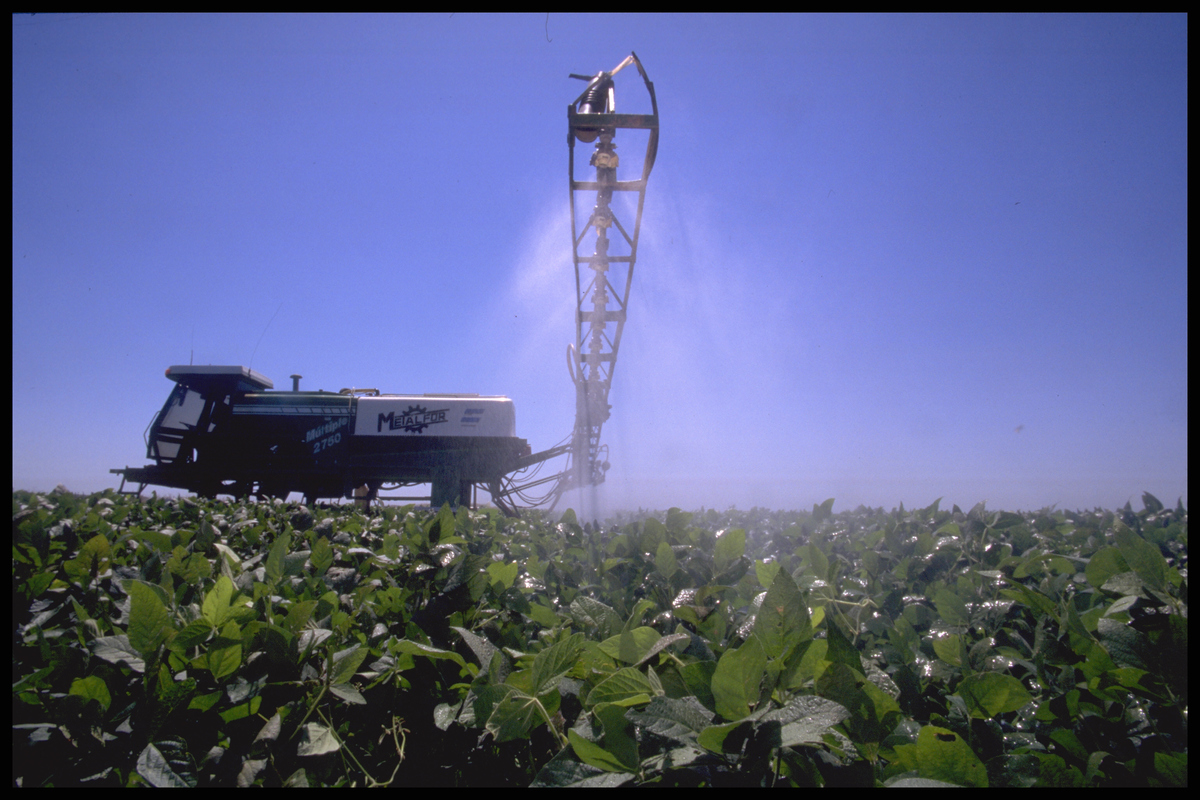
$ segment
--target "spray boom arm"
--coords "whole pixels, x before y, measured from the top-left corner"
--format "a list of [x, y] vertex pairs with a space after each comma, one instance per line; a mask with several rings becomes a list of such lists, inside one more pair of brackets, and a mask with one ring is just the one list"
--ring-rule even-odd
[[[600, 444], [601, 428], [610, 416], [608, 397], [626, 317], [634, 269], [647, 182], [656, 158], [659, 132], [657, 104], [654, 88], [637, 56], [633, 52], [611, 71], [590, 76], [571, 74], [572, 78], [588, 81], [587, 87], [568, 107], [569, 182], [573, 257], [577, 293], [575, 342], [567, 347], [568, 371], [576, 390], [576, 421], [570, 438], [559, 446], [526, 458], [526, 467], [568, 453], [570, 462], [563, 472], [535, 481], [532, 475], [519, 486], [509, 482], [496, 500], [515, 493], [535, 505], [548, 502], [551, 510], [568, 490], [603, 483], [608, 465], [604, 458], [608, 449]], [[614, 76], [630, 65], [636, 66], [650, 97], [652, 114], [620, 114], [616, 112]], [[618, 180], [619, 159], [615, 138], [622, 129], [648, 130], [647, 146], [638, 178]], [[595, 143], [588, 165], [595, 169], [594, 180], [577, 180], [575, 172], [575, 142]], [[636, 208], [630, 225], [628, 203], [613, 204], [614, 193], [636, 193]], [[551, 490], [537, 501], [522, 494], [531, 487], [552, 482]]]

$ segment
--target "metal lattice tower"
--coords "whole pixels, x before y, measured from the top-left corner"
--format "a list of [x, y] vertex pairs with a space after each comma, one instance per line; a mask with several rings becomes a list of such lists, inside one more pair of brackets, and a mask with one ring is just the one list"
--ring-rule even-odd
[[[610, 416], [608, 398], [626, 317], [635, 264], [647, 182], [656, 156], [658, 140], [658, 114], [654, 88], [634, 53], [611, 72], [602, 72], [593, 77], [575, 76], [590, 80], [586, 91], [568, 107], [569, 182], [572, 226], [572, 247], [577, 289], [576, 342], [568, 351], [569, 366], [576, 389], [576, 421], [571, 441], [571, 466], [555, 495], [577, 487], [602, 483], [607, 466], [600, 440], [601, 428]], [[652, 114], [616, 114], [613, 75], [631, 64], [636, 66], [649, 92]], [[620, 161], [615, 140], [620, 129], [649, 130], [646, 153], [641, 165], [640, 177], [630, 180], [618, 180]], [[595, 170], [594, 180], [575, 180], [575, 142], [595, 143], [589, 163]], [[632, 225], [622, 221], [613, 205], [614, 193], [636, 192], [636, 210]]]
[[[547, 505], [552, 510], [568, 490], [603, 483], [608, 465], [604, 458], [607, 448], [600, 441], [602, 427], [609, 417], [608, 397], [627, 313], [647, 183], [656, 158], [658, 142], [658, 111], [654, 89], [635, 53], [630, 55], [611, 72], [600, 72], [594, 76], [570, 75], [589, 82], [587, 88], [568, 108], [569, 182], [573, 257], [577, 293], [575, 342], [567, 347], [568, 368], [576, 389], [576, 420], [572, 434], [559, 445], [520, 460], [520, 471], [488, 487], [494, 502], [508, 512], [515, 513], [514, 499], [533, 506]], [[620, 114], [615, 111], [614, 76], [630, 64], [636, 66], [650, 97], [652, 114]], [[619, 180], [618, 169], [623, 175], [638, 174], [637, 167], [621, 166], [615, 139], [623, 128], [647, 131], [647, 143], [638, 178]], [[575, 143], [595, 144], [588, 164], [596, 171], [593, 180], [575, 180]], [[564, 454], [570, 458], [565, 471], [539, 478], [541, 465]], [[636, 207], [629, 225], [630, 204], [619, 201], [624, 193], [636, 193]], [[535, 496], [534, 488], [550, 485], [545, 495]]]

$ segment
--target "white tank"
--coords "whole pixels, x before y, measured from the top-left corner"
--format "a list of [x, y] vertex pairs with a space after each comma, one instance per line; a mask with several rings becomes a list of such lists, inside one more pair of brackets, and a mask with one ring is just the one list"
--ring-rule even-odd
[[497, 437], [515, 437], [515, 408], [512, 400], [506, 397], [452, 394], [426, 394], [422, 395], [386, 395], [359, 398], [353, 434], [357, 436], [412, 436]]

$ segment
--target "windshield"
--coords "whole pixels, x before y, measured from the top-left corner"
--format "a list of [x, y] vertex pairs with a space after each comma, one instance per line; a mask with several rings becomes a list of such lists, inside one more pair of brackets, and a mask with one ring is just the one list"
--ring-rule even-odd
[[152, 439], [149, 446], [149, 456], [158, 460], [170, 462], [179, 457], [183, 436], [179, 433], [194, 430], [204, 409], [205, 399], [201, 394], [181, 384], [176, 386], [160, 414], [159, 420], [152, 433]]

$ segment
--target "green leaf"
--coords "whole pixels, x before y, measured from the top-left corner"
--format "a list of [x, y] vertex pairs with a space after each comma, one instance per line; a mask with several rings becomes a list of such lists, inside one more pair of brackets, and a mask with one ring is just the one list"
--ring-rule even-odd
[[1016, 578], [1025, 578], [1032, 575], [1039, 575], [1044, 568], [1055, 574], [1069, 574], [1073, 575], [1076, 571], [1075, 567], [1069, 560], [1053, 553], [1042, 553], [1031, 556], [1019, 565], [1012, 575]]
[[654, 607], [654, 603], [647, 599], [641, 599], [636, 603], [624, 625], [623, 630], [631, 631], [638, 627], [641, 620], [646, 611], [650, 610]]
[[687, 665], [679, 671], [689, 691], [707, 708], [715, 708], [715, 701], [712, 694], [711, 683], [718, 661], [697, 661]]
[[633, 726], [626, 717], [626, 708], [620, 705], [598, 704], [593, 709], [593, 715], [601, 723], [603, 730], [603, 744], [606, 751], [612, 754], [627, 772], [636, 772], [640, 765], [640, 758]]
[[218, 716], [225, 722], [228, 723], [251, 717], [257, 714], [261, 706], [262, 700], [262, 696], [255, 696], [248, 701], [237, 705], [220, 712]]
[[1111, 576], [1100, 588], [1104, 593], [1122, 595], [1119, 608], [1116, 604], [1106, 614], [1110, 615], [1125, 610], [1131, 605], [1137, 602], [1139, 596], [1146, 591], [1145, 585], [1135, 572], [1130, 571]]
[[813, 633], [805, 600], [786, 570], [778, 569], [756, 615], [753, 630], [762, 645], [767, 657], [773, 659], [787, 656], [802, 640], [812, 639]]
[[481, 675], [488, 670], [494, 656], [498, 654], [503, 658], [503, 654], [488, 640], [460, 627], [452, 627], [462, 638], [475, 656], [481, 668]]
[[689, 641], [691, 638], [690, 634], [684, 632], [681, 632], [661, 637], [649, 647], [635, 665], [640, 665], [675, 643], [680, 642]]
[[192, 697], [189, 702], [187, 707], [191, 710], [195, 710], [203, 712], [211, 710], [214, 706], [225, 698], [225, 694], [222, 690]]
[[[626, 628], [619, 636], [618, 643], [618, 658], [627, 663], [634, 664], [639, 662], [641, 653], [643, 650], [635, 639], [632, 630]], [[655, 631], [653, 637], [650, 637], [650, 641], [656, 641], [659, 637], [657, 631]]]
[[161, 553], [168, 554], [172, 552], [173, 548], [170, 536], [156, 530], [150, 530], [148, 531], [140, 531], [132, 536], [135, 540], [146, 543]]
[[[474, 687], [465, 699], [459, 720], [465, 725], [477, 727], [485, 727], [486, 722], [501, 701], [517, 689], [507, 684], [482, 684]], [[496, 658], [500, 658], [504, 654], [497, 652]]]
[[1057, 755], [1034, 752], [1030, 754], [1037, 762], [1039, 767], [1036, 787], [1041, 788], [1084, 788], [1084, 777], [1078, 768], [1068, 765], [1064, 759]]
[[366, 657], [369, 651], [359, 643], [351, 647], [334, 654], [331, 675], [331, 684], [347, 684], [351, 680]]
[[790, 747], [803, 744], [820, 743], [830, 728], [850, 716], [850, 712], [840, 704], [825, 698], [805, 695], [793, 698], [787, 705], [780, 709], [769, 712], [763, 716], [762, 722], [778, 721], [782, 726], [779, 734], [780, 740], [776, 747]]
[[140, 754], [137, 763], [137, 773], [151, 785], [157, 788], [192, 788], [196, 786], [197, 779], [192, 768], [185, 743], [172, 741], [146, 745]]
[[451, 509], [449, 503], [445, 503], [439, 511], [437, 515], [433, 520], [429, 533], [430, 542], [436, 543], [444, 538], [448, 538], [453, 537], [455, 533], [456, 519], [454, 513]]
[[527, 614], [533, 621], [542, 626], [548, 628], [555, 628], [561, 623], [553, 609], [536, 602], [530, 604]]
[[532, 667], [532, 678], [534, 693], [539, 696], [555, 688], [562, 677], [573, 668], [584, 647], [585, 638], [582, 633], [577, 633], [537, 654]]
[[1085, 574], [1089, 584], [1098, 589], [1102, 587], [1112, 576], [1131, 571], [1131, 567], [1127, 563], [1118, 547], [1103, 547], [1091, 556], [1085, 570]]
[[614, 788], [624, 784], [633, 777], [625, 773], [609, 772], [575, 759], [571, 757], [572, 748], [563, 748], [541, 769], [529, 788], [573, 787], [588, 788]]
[[241, 571], [241, 559], [233, 549], [223, 543], [215, 542], [214, 547], [218, 552], [219, 555], [229, 567], [232, 570]]
[[814, 504], [813, 515], [814, 522], [832, 517], [832, 508], [834, 504], [834, 498], [829, 498], [818, 506]]
[[609, 772], [624, 773], [629, 771], [617, 756], [609, 752], [598, 744], [589, 741], [573, 729], [568, 731], [568, 739], [576, 756], [586, 764]]
[[760, 585], [765, 589], [769, 589], [781, 567], [779, 561], [758, 560], [754, 562], [755, 574]]
[[111, 695], [106, 684], [103, 679], [97, 676], [91, 676], [84, 678], [78, 678], [73, 681], [69, 691], [70, 695], [82, 697], [85, 701], [93, 700], [100, 704], [102, 710], [107, 711], [111, 703]]
[[1073, 730], [1065, 729], [1059, 729], [1049, 732], [1048, 738], [1072, 756], [1082, 762], [1086, 762], [1089, 757], [1089, 753]]
[[714, 571], [719, 574], [729, 569], [744, 555], [745, 549], [746, 534], [744, 529], [736, 528], [722, 532], [716, 540], [714, 556]]
[[297, 749], [297, 756], [314, 756], [338, 751], [341, 747], [333, 731], [327, 727], [318, 723], [308, 722], [302, 732], [300, 742]]
[[275, 541], [269, 552], [265, 569], [267, 581], [272, 586], [280, 580], [285, 574], [285, 558], [289, 552], [291, 536], [287, 533], [282, 533]]
[[282, 718], [278, 710], [260, 730], [254, 740], [255, 743], [262, 741], [273, 741], [277, 740], [282, 730]]
[[195, 585], [212, 574], [212, 565], [206, 556], [199, 553], [190, 554], [181, 546], [175, 546], [172, 557], [167, 561], [167, 566], [170, 573], [179, 577], [183, 582]]
[[610, 606], [587, 596], [581, 596], [574, 599], [569, 606], [571, 616], [583, 627], [597, 626], [600, 636], [607, 638], [619, 632], [623, 626], [623, 621]]
[[356, 688], [349, 684], [339, 684], [328, 687], [330, 692], [341, 699], [351, 704], [360, 705], [366, 705], [366, 700], [360, 692]]
[[64, 570], [71, 580], [86, 586], [94, 577], [107, 569], [111, 553], [111, 547], [107, 538], [102, 534], [97, 534], [86, 542], [81, 548], [75, 558], [64, 563]]
[[115, 664], [124, 663], [135, 672], [145, 672], [145, 663], [140, 654], [130, 643], [126, 634], [116, 636], [95, 638], [90, 644], [93, 654], [102, 659]]
[[959, 686], [957, 694], [963, 698], [972, 717], [983, 719], [990, 719], [1000, 714], [1019, 710], [1033, 699], [1020, 680], [1010, 675], [992, 672], [985, 672], [966, 677]]
[[963, 667], [967, 662], [965, 644], [960, 636], [954, 634], [933, 640], [933, 648], [938, 658], [956, 667]]
[[960, 786], [986, 788], [988, 784], [986, 769], [967, 743], [957, 734], [949, 730], [933, 726], [925, 726], [920, 730], [916, 744], [896, 745], [897, 760], [908, 770], [916, 771], [921, 778], [943, 781]]
[[516, 563], [491, 562], [488, 566], [486, 570], [491, 579], [492, 585], [498, 587], [498, 592], [503, 592], [510, 588], [514, 583], [519, 572], [519, 565]]
[[863, 676], [866, 674], [862, 664], [861, 656], [853, 644], [848, 640], [832, 617], [826, 617], [825, 624], [827, 632], [828, 649], [826, 655], [826, 659], [833, 664], [843, 664]]
[[233, 597], [234, 589], [232, 582], [225, 576], [220, 576], [213, 587], [206, 595], [202, 607], [202, 617], [214, 627], [219, 627], [225, 622], [229, 615], [230, 603]]
[[1025, 520], [1021, 515], [1013, 512], [997, 512], [990, 527], [1001, 530], [1021, 525]]
[[531, 730], [545, 720], [545, 712], [538, 699], [519, 691], [511, 690], [500, 702], [495, 705], [486, 723], [486, 728], [498, 742], [527, 738]]
[[[437, 648], [410, 640], [404, 639], [392, 643], [391, 650], [396, 653], [405, 653], [423, 656], [429, 658], [450, 660], [465, 668], [466, 664], [465, 660], [456, 652]], [[368, 651], [362, 648], [362, 658], [359, 658], [359, 665]], [[494, 652], [494, 646], [488, 653], [490, 662], [490, 654]], [[482, 666], [486, 668], [488, 663], [483, 661]], [[357, 671], [358, 663], [353, 668]], [[351, 672], [351, 676], [355, 673]], [[345, 680], [349, 680], [348, 676]]]
[[131, 646], [142, 654], [144, 660], [150, 660], [163, 642], [170, 631], [168, 612], [155, 588], [136, 580], [124, 580], [123, 586], [131, 598], [129, 623], [127, 633]]
[[1086, 657], [1090, 651], [1095, 640], [1083, 622], [1073, 603], [1068, 605], [1066, 625], [1068, 640], [1072, 649], [1081, 656]]
[[308, 550], [285, 554], [283, 561], [283, 577], [300, 577], [304, 575], [304, 567], [308, 562], [311, 554]]
[[1188, 773], [1187, 769], [1188, 753], [1173, 753], [1155, 752], [1154, 757], [1154, 766], [1158, 774], [1157, 778], [1164, 785], [1170, 787], [1181, 787], [1185, 788], [1188, 784]]
[[285, 779], [282, 785], [283, 788], [309, 788], [306, 772], [304, 768], [300, 768], [294, 772]]
[[951, 625], [958, 626], [964, 626], [969, 624], [969, 616], [964, 602], [955, 592], [943, 587], [936, 592], [933, 599], [938, 612], [944, 621]]
[[820, 676], [816, 682], [816, 690], [819, 695], [845, 708], [849, 714], [844, 726], [845, 732], [863, 756], [870, 760], [878, 755], [880, 744], [894, 730], [900, 719], [901, 711], [895, 699], [845, 663], [832, 663]]
[[698, 734], [711, 724], [713, 716], [694, 696], [685, 697], [680, 699], [663, 696], [653, 696], [648, 706], [641, 710], [629, 710], [625, 716], [632, 722], [656, 734], [684, 744], [696, 744]]
[[1118, 521], [1115, 527], [1115, 538], [1125, 560], [1146, 586], [1158, 592], [1166, 592], [1166, 572], [1168, 567], [1158, 547], [1143, 539], [1122, 523]]
[[829, 562], [825, 555], [815, 543], [811, 542], [807, 546], [808, 559], [811, 570], [815, 577], [824, 580], [827, 578], [829, 570]]
[[753, 724], [749, 721], [744, 720], [706, 727], [699, 735], [697, 741], [700, 746], [714, 753], [738, 753], [753, 729]]
[[461, 701], [453, 705], [446, 703], [439, 703], [434, 710], [434, 724], [440, 731], [445, 731], [459, 718], [459, 714], [462, 709], [463, 704]]
[[334, 559], [334, 555], [333, 550], [327, 538], [323, 536], [318, 539], [310, 555], [310, 560], [317, 576], [323, 576], [333, 563]]
[[281, 627], [293, 632], [297, 632], [305, 628], [318, 604], [317, 600], [307, 600], [293, 603], [288, 612], [287, 617], [280, 622]]
[[240, 631], [236, 623], [231, 621], [222, 630], [220, 635], [210, 643], [206, 655], [192, 662], [203, 661], [198, 665], [207, 667], [217, 679], [232, 675], [240, 667], [242, 658], [242, 645]]
[[999, 595], [1020, 602], [1058, 622], [1058, 606], [1056, 602], [1040, 592], [1021, 583], [1012, 583], [1010, 588], [1000, 590]]
[[863, 687], [866, 682], [865, 677], [844, 663], [831, 663], [821, 674], [815, 683], [815, 690], [818, 695], [837, 703], [852, 711], [863, 711], [864, 703]]
[[758, 637], [753, 633], [740, 648], [725, 651], [719, 661], [712, 678], [711, 686], [717, 713], [727, 720], [739, 720], [749, 716], [752, 704], [757, 704], [762, 679], [765, 673], [767, 657]]
[[799, 662], [792, 661], [788, 668], [790, 674], [785, 676], [787, 688], [793, 690], [803, 688], [808, 682], [817, 678], [823, 670], [827, 660], [828, 643], [827, 639], [813, 639], [800, 654]]
[[1097, 622], [1097, 636], [1113, 662], [1119, 666], [1148, 670], [1147, 656], [1150, 649], [1150, 644], [1146, 636], [1132, 627], [1114, 619], [1104, 618]]
[[894, 625], [888, 635], [893, 645], [897, 647], [906, 663], [911, 662], [915, 654], [919, 652], [921, 638], [907, 619], [902, 615], [896, 617]]
[[53, 572], [44, 572], [30, 577], [26, 584], [29, 598], [38, 598], [55, 580], [57, 575]]
[[637, 664], [643, 661], [662, 637], [655, 629], [646, 626], [629, 630], [609, 638], [599, 644], [600, 650], [614, 659], [630, 664]]
[[597, 684], [587, 696], [586, 706], [590, 708], [601, 703], [619, 704], [624, 706], [637, 705], [649, 702], [656, 693], [655, 689], [646, 676], [634, 667], [627, 667], [619, 670]]
[[678, 569], [677, 560], [675, 555], [673, 549], [667, 541], [664, 540], [659, 542], [655, 554], [655, 565], [660, 574], [668, 580], [676, 573]]

